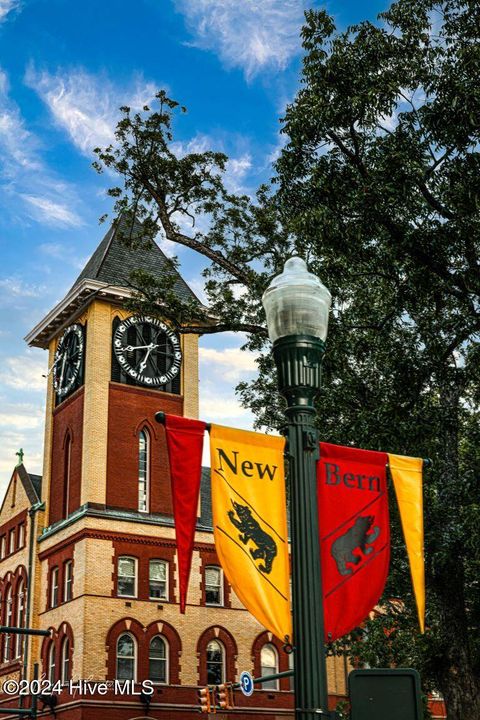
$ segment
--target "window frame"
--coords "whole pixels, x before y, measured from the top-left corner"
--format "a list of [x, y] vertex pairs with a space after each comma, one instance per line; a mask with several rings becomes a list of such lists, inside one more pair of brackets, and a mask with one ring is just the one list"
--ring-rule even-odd
[[60, 680], [63, 685], [65, 685], [69, 682], [71, 675], [70, 643], [69, 636], [65, 635], [62, 641], [60, 648]]
[[[122, 681], [130, 681], [137, 682], [137, 661], [138, 651], [137, 642], [135, 637], [132, 633], [128, 632], [121, 632], [116, 641], [115, 666], [115, 679]], [[133, 648], [133, 656], [121, 656], [125, 659], [133, 659], [133, 677], [127, 678], [119, 678], [118, 675], [119, 647], [120, 640], [125, 636], [130, 638], [132, 642]]]
[[[205, 600], [205, 606], [224, 607], [225, 603], [224, 590], [224, 579], [223, 570], [220, 566], [216, 565], [206, 565], [204, 569], [204, 578]], [[207, 584], [207, 571], [213, 569], [218, 570], [219, 574], [219, 582], [218, 586], [212, 586], [211, 584]], [[214, 587], [218, 589], [219, 595], [219, 601], [217, 602], [207, 601], [207, 594], [209, 586], [210, 588]]]
[[[149, 578], [148, 576], [149, 587], [148, 591], [150, 600], [159, 601], [157, 600], [168, 601], [169, 599], [169, 562], [161, 558], [151, 558], [149, 561]], [[165, 596], [158, 597], [154, 597], [151, 593], [151, 566], [154, 562], [163, 564], [165, 568]], [[160, 581], [152, 581], [155, 582], [162, 582]]]
[[50, 583], [50, 610], [59, 606], [59, 567], [55, 566], [51, 568]]
[[64, 561], [63, 572], [64, 570], [63, 597], [63, 602], [67, 602], [73, 600], [73, 561], [71, 559]]
[[8, 554], [10, 555], [16, 552], [16, 529], [15, 527], [10, 529], [9, 533], [8, 542]]
[[[151, 440], [148, 428], [145, 426], [138, 432], [138, 511], [144, 513], [149, 513], [150, 509], [150, 460]], [[143, 451], [145, 457], [144, 464], [145, 464], [143, 480], [141, 476], [141, 455], [142, 451], [141, 446], [142, 436], [144, 439], [145, 446]], [[140, 490], [143, 484], [145, 487], [145, 507], [141, 507], [140, 496]]]
[[51, 684], [55, 684], [56, 666], [56, 651], [55, 644], [52, 640], [48, 649], [47, 660], [47, 678]]
[[26, 523], [22, 522], [18, 524], [18, 547], [19, 549], [25, 547], [25, 524]]
[[[16, 626], [22, 629], [25, 625], [26, 608], [25, 599], [25, 582], [23, 578], [21, 578], [17, 588], [17, 611]], [[24, 643], [24, 635], [18, 634], [15, 639], [15, 656], [17, 659], [21, 657], [23, 653]]]
[[[226, 674], [226, 650], [224, 644], [216, 637], [209, 640], [206, 646], [205, 651], [206, 675], [208, 685], [216, 684], [220, 684], [225, 682]], [[220, 650], [221, 654], [221, 664], [216, 661], [208, 660], [208, 656], [209, 648], [212, 644], [217, 644]], [[218, 680], [209, 679], [209, 664], [213, 663], [217, 666], [221, 666], [221, 672], [220, 679]]]
[[[270, 670], [271, 666], [262, 664], [262, 655], [265, 649], [272, 650], [275, 658], [275, 663], [272, 671], [267, 674], [277, 674], [279, 671], [279, 658], [277, 649], [272, 643], [268, 642], [262, 646], [260, 653], [260, 669], [261, 677], [264, 677], [267, 673], [264, 672], [268, 667]], [[279, 679], [274, 680], [262, 683], [262, 690], [271, 690], [275, 691], [279, 690]]]
[[[12, 623], [13, 613], [13, 589], [11, 585], [10, 585], [7, 591], [5, 599], [6, 608], [5, 619], [5, 625], [10, 627]], [[4, 644], [3, 651], [3, 662], [6, 663], [11, 661], [12, 649], [13, 644], [12, 641], [13, 637], [12, 634], [5, 634]]]
[[[127, 555], [120, 555], [117, 559], [117, 597], [126, 598], [138, 598], [138, 560], [136, 557]], [[120, 587], [119, 585], [120, 577], [131, 577], [124, 575], [120, 576], [120, 564], [121, 560], [132, 560], [134, 564], [134, 575], [133, 573], [134, 594], [128, 594], [120, 593]]]
[[[165, 685], [169, 684], [169, 660], [170, 656], [169, 645], [168, 641], [165, 636], [160, 633], [158, 633], [149, 639], [148, 646], [148, 677], [151, 682], [156, 685]], [[163, 660], [165, 664], [165, 680], [157, 680], [152, 678], [151, 675], [150, 664], [152, 659], [151, 656], [151, 645], [154, 639], [160, 638], [164, 644], [165, 652], [165, 658], [154, 658], [157, 660]]]

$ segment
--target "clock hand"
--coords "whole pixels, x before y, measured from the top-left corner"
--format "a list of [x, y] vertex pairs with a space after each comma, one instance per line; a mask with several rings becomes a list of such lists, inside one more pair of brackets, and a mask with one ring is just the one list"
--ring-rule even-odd
[[139, 365], [139, 369], [142, 373], [144, 369], [145, 370], [147, 363], [148, 358], [151, 352], [154, 348], [156, 346], [151, 345], [147, 347], [150, 349], [148, 349], [144, 359]]
[[63, 378], [65, 366], [66, 358], [66, 352], [64, 352], [62, 358], [62, 363], [60, 377], [59, 387], [61, 388], [63, 384]]
[[135, 350], [142, 349], [146, 349], [151, 348], [151, 344], [149, 345], [140, 345], [136, 346], [132, 345], [128, 345], [120, 349], [124, 351], [131, 352]]
[[54, 361], [49, 369], [48, 369], [46, 374], [42, 374], [42, 377], [48, 378], [51, 373], [54, 369], [56, 365], [57, 365], [61, 358], [59, 357]]

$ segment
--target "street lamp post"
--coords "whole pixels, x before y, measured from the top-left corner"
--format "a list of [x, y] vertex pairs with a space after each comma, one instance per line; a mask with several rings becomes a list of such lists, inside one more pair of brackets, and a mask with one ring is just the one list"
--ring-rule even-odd
[[327, 332], [331, 295], [316, 276], [308, 272], [305, 262], [298, 256], [286, 261], [283, 273], [273, 279], [262, 299], [266, 313], [269, 335], [273, 343], [273, 353], [278, 373], [279, 392], [286, 398], [287, 407], [290, 502], [292, 563], [292, 595], [295, 670], [294, 679], [296, 720], [315, 720], [335, 717], [328, 710], [328, 697], [324, 635], [323, 601], [320, 560], [318, 516], [316, 482], [316, 465], [319, 455], [318, 432], [315, 426], [314, 400], [320, 388], [321, 365]]

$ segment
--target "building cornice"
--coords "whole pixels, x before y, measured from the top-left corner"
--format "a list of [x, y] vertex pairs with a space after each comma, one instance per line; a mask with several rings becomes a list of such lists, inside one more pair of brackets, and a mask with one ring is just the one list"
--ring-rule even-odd
[[80, 316], [93, 299], [105, 300], [117, 304], [121, 304], [126, 300], [132, 297], [133, 291], [124, 287], [110, 285], [104, 282], [90, 279], [84, 279], [72, 288], [68, 294], [26, 335], [25, 340], [30, 346], [44, 348], [48, 348], [50, 341], [77, 318]]

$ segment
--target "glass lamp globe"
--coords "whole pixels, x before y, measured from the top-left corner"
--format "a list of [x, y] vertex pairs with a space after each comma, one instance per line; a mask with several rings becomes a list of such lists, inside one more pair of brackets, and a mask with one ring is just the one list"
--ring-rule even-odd
[[266, 313], [269, 336], [273, 343], [279, 338], [295, 335], [306, 335], [325, 341], [328, 328], [328, 318], [331, 305], [331, 295], [329, 291], [316, 276], [309, 272], [306, 263], [302, 258], [295, 256], [286, 261], [283, 272], [274, 278], [262, 296], [262, 302]]

